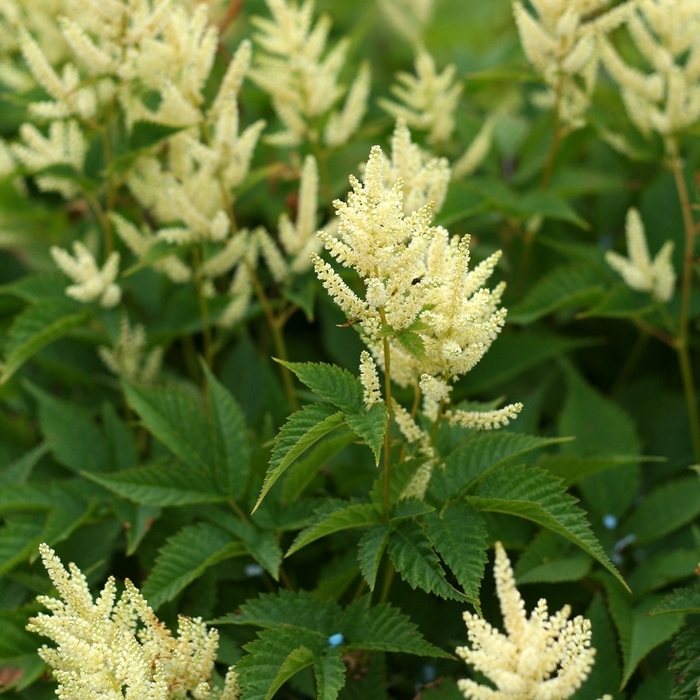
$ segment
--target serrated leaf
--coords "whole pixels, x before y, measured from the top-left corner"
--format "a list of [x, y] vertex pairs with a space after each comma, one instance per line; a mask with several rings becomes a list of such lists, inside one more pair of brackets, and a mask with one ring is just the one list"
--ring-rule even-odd
[[387, 411], [384, 403], [377, 403], [372, 405], [368, 411], [362, 411], [358, 413], [349, 413], [345, 414], [345, 421], [350, 428], [367, 443], [374, 455], [375, 459], [375, 464], [378, 465], [386, 428]]
[[139, 415], [144, 424], [155, 437], [184, 462], [202, 474], [211, 474], [214, 462], [214, 456], [210, 438], [211, 432], [211, 424], [198, 401], [192, 396], [182, 391], [169, 388], [149, 388], [137, 387], [124, 383], [124, 390], [129, 403]]
[[399, 652], [432, 657], [452, 658], [450, 655], [425, 640], [416, 625], [402, 612], [388, 603], [370, 606], [370, 596], [364, 596], [353, 603], [344, 611], [340, 629], [346, 637], [344, 647], [349, 649], [367, 650], [377, 652]]
[[388, 543], [389, 535], [390, 531], [388, 526], [384, 524], [380, 524], [369, 529], [361, 538], [358, 545], [358, 560], [361, 572], [367, 583], [370, 591], [374, 591], [377, 576], [381, 559]]
[[102, 407], [101, 415], [110, 466], [110, 471], [119, 471], [134, 468], [138, 465], [138, 453], [134, 437], [125, 422], [118, 416], [114, 406], [110, 403], [105, 402]]
[[3, 489], [11, 485], [16, 485], [23, 484], [30, 475], [32, 470], [41, 458], [50, 451], [50, 445], [44, 442], [26, 453], [8, 465], [3, 467], [0, 473], [0, 495]]
[[592, 634], [591, 647], [596, 649], [596, 661], [591, 672], [582, 689], [576, 693], [574, 697], [582, 696], [580, 700], [595, 700], [602, 699], [606, 693], [614, 693], [613, 698], [624, 697], [614, 694], [621, 684], [621, 673], [620, 652], [616, 633], [611, 619], [607, 612], [603, 597], [600, 593], [596, 593], [585, 612], [584, 617], [590, 621]]
[[561, 481], [539, 469], [516, 466], [511, 467], [505, 466], [497, 469], [490, 473], [477, 489], [475, 494], [467, 497], [467, 501], [480, 510], [505, 513], [527, 519], [546, 527], [570, 540], [603, 565], [627, 589], [627, 585], [593, 534], [583, 511], [576, 505], [577, 500], [566, 492]]
[[314, 447], [306, 458], [297, 461], [287, 470], [285, 479], [282, 488], [281, 499], [283, 504], [287, 505], [297, 500], [313, 480], [322, 466], [328, 462], [331, 458], [354, 440], [356, 436], [351, 430], [345, 430], [324, 440]]
[[423, 358], [425, 355], [425, 344], [422, 337], [416, 333], [409, 330], [405, 330], [395, 334], [395, 336], [399, 342], [409, 354], [419, 359]]
[[35, 553], [37, 547], [41, 540], [46, 518], [45, 514], [16, 514], [6, 519], [4, 524], [0, 528], [0, 575], [9, 571], [19, 564], [28, 559], [31, 554]]
[[359, 380], [346, 370], [336, 366], [323, 363], [295, 363], [276, 360], [289, 369], [307, 386], [315, 393], [326, 401], [347, 413], [359, 413], [364, 409], [363, 394], [363, 389]]
[[161, 548], [152, 570], [141, 589], [151, 608], [156, 609], [163, 603], [171, 600], [188, 585], [202, 575], [207, 568], [226, 559], [244, 555], [248, 552], [241, 542], [232, 541], [230, 534], [224, 530], [210, 523], [200, 523], [182, 528], [177, 534], [167, 540], [166, 544]]
[[628, 319], [638, 318], [654, 310], [656, 305], [649, 295], [633, 291], [624, 283], [619, 283], [614, 286], [592, 307], [579, 315], [583, 317], [594, 317]]
[[682, 631], [673, 643], [673, 653], [669, 667], [670, 671], [674, 674], [675, 682], [669, 700], [696, 700], [698, 679], [700, 675], [700, 627], [693, 626]]
[[468, 599], [479, 610], [479, 591], [486, 563], [487, 535], [485, 522], [482, 516], [466, 503], [458, 501], [447, 505], [440, 513], [431, 513], [426, 518], [427, 535], [440, 556], [453, 573]]
[[700, 513], [700, 480], [695, 476], [665, 483], [647, 495], [625, 521], [622, 529], [625, 534], [634, 535], [635, 541], [641, 544], [658, 539], [676, 530], [695, 519]]
[[17, 316], [9, 330], [6, 348], [6, 359], [0, 380], [0, 384], [5, 382], [28, 360], [47, 345], [86, 324], [89, 318], [89, 310], [77, 309], [74, 304], [62, 301], [44, 301], [28, 308]]
[[39, 422], [43, 433], [46, 438], [57, 461], [74, 472], [108, 472], [111, 467], [104, 435], [97, 426], [91, 413], [76, 404], [57, 399], [36, 387], [28, 384], [28, 388], [39, 404]]
[[572, 543], [549, 530], [543, 530], [534, 537], [520, 557], [514, 571], [518, 583], [548, 582], [549, 583], [579, 580], [590, 572], [593, 561], [587, 554], [577, 549], [573, 549]]
[[18, 608], [14, 610], [0, 610], [0, 663], [5, 675], [3, 686], [4, 693], [10, 690], [20, 691], [29, 686], [40, 677], [45, 668], [43, 660], [37, 655], [37, 639], [36, 635], [25, 630], [27, 622], [27, 609]]
[[190, 504], [222, 502], [226, 499], [217, 488], [212, 479], [207, 480], [201, 475], [187, 468], [173, 464], [158, 464], [133, 469], [107, 475], [99, 475], [92, 473], [84, 473], [86, 477], [123, 497], [140, 504], [161, 507], [186, 505]]
[[461, 493], [477, 480], [501, 464], [517, 459], [530, 452], [563, 442], [566, 438], [542, 438], [503, 430], [497, 431], [474, 432], [449, 456], [444, 465], [434, 469], [428, 492], [441, 502], [447, 501]]
[[335, 429], [343, 423], [343, 414], [327, 403], [309, 404], [290, 416], [276, 436], [269, 465], [262, 488], [253, 512], [257, 509], [265, 496], [273, 485], [290, 465], [302, 454], [320, 439]]
[[390, 524], [394, 524], [404, 519], [415, 518], [435, 511], [434, 507], [418, 498], [414, 497], [400, 499], [391, 509], [390, 514]]
[[313, 664], [315, 679], [316, 677], [317, 696], [318, 700], [335, 700], [339, 691], [345, 683], [345, 666], [343, 660], [341, 651], [336, 649], [330, 649], [324, 653], [315, 657]]
[[555, 267], [535, 284], [523, 300], [508, 312], [508, 322], [527, 325], [557, 310], [586, 306], [592, 303], [602, 295], [604, 289], [603, 282], [597, 272], [590, 267], [577, 264]]
[[213, 421], [214, 449], [215, 458], [214, 467], [214, 476], [222, 492], [237, 501], [242, 498], [245, 492], [250, 472], [249, 468], [250, 448], [247, 441], [245, 418], [241, 408], [228, 390], [216, 379], [207, 366], [203, 365], [209, 388], [209, 405]]
[[388, 547], [391, 559], [398, 573], [413, 589], [420, 588], [429, 593], [433, 593], [443, 598], [462, 601], [466, 598], [447, 582], [444, 571], [430, 541], [427, 537], [422, 527], [413, 521], [404, 520], [394, 527], [390, 535]]
[[667, 587], [671, 584], [676, 584], [687, 579], [690, 574], [696, 569], [698, 562], [698, 551], [693, 548], [678, 547], [667, 551], [660, 551], [656, 555], [643, 559], [628, 577], [628, 582], [636, 598], [640, 599], [650, 592]]
[[368, 527], [380, 523], [382, 518], [381, 512], [372, 504], [362, 504], [342, 505], [336, 510], [330, 513], [324, 513], [321, 520], [312, 524], [298, 535], [285, 555], [287, 557], [320, 538], [339, 531], [361, 527]]
[[537, 462], [537, 466], [549, 472], [554, 476], [562, 479], [567, 486], [571, 486], [592, 475], [601, 473], [613, 468], [633, 464], [638, 464], [644, 461], [662, 461], [663, 458], [640, 457], [636, 455], [612, 455], [604, 457], [579, 457], [575, 455], [563, 454], [545, 456]]
[[673, 614], [657, 616], [649, 616], [649, 611], [653, 609], [659, 601], [659, 596], [650, 596], [635, 607], [630, 606], [626, 595], [615, 586], [608, 587], [608, 606], [618, 631], [623, 658], [623, 670], [621, 688], [624, 688], [640, 662], [655, 648], [672, 637], [683, 626], [684, 616], [680, 614]]
[[676, 589], [666, 597], [647, 614], [651, 615], [658, 615], [674, 613], [691, 614], [700, 614], [700, 583], [696, 582], [693, 587]]
[[70, 304], [75, 312], [79, 310], [76, 304], [71, 304], [65, 293], [66, 279], [63, 274], [57, 273], [42, 272], [38, 274], [26, 274], [10, 284], [0, 286], [0, 293], [14, 296], [30, 303], [44, 302], [49, 301], [59, 302], [65, 305]]

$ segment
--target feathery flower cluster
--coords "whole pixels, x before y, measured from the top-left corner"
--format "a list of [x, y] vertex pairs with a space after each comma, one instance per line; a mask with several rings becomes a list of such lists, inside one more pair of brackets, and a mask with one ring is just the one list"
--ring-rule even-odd
[[161, 366], [163, 351], [162, 347], [157, 347], [145, 354], [147, 342], [145, 327], [138, 323], [132, 328], [126, 315], [122, 318], [120, 334], [116, 346], [112, 349], [105, 346], [100, 346], [97, 351], [105, 365], [115, 374], [134, 384], [147, 385], [155, 383]]
[[50, 249], [50, 253], [58, 267], [76, 283], [69, 286], [65, 290], [67, 295], [81, 302], [88, 302], [99, 301], [100, 305], [107, 308], [117, 305], [121, 299], [121, 289], [115, 282], [119, 269], [119, 263], [120, 257], [118, 252], [111, 252], [101, 270], [98, 266], [93, 255], [82, 242], [77, 241], [73, 243], [74, 257], [62, 248], [54, 246]]
[[629, 258], [624, 257], [613, 251], [608, 251], [605, 256], [608, 263], [614, 270], [620, 274], [627, 285], [634, 290], [650, 293], [654, 299], [663, 302], [667, 302], [672, 298], [675, 286], [676, 276], [671, 259], [674, 247], [673, 241], [669, 240], [664, 243], [653, 261], [650, 257], [644, 227], [639, 213], [635, 208], [631, 208], [628, 212], [626, 219], [626, 236]]
[[619, 84], [629, 117], [645, 135], [653, 131], [665, 136], [685, 131], [700, 119], [700, 4], [695, 0], [640, 0], [625, 21], [632, 40], [652, 69], [652, 73], [643, 73], [625, 63], [607, 40], [601, 39], [601, 58], [607, 70]]
[[[419, 386], [429, 401], [447, 400], [449, 392], [448, 382], [472, 369], [489, 348], [504, 324], [506, 310], [498, 307], [505, 285], [500, 283], [494, 290], [482, 288], [496, 266], [500, 253], [494, 254], [469, 271], [469, 237], [451, 237], [445, 229], [431, 226], [432, 208], [430, 203], [407, 215], [403, 211], [403, 186], [400, 179], [388, 190], [384, 184], [385, 160], [380, 147], [374, 146], [365, 170], [364, 185], [351, 176], [352, 191], [347, 202], [334, 202], [339, 218], [338, 239], [325, 232], [319, 234], [331, 256], [343, 265], [356, 270], [367, 288], [363, 298], [354, 293], [334, 269], [317, 255], [313, 256], [316, 273], [329, 293], [347, 316], [359, 325], [364, 341], [378, 364], [385, 367], [384, 340], [388, 340], [391, 356], [391, 379], [401, 386]], [[503, 409], [500, 423], [506, 423], [522, 406], [516, 404]], [[365, 384], [368, 396], [375, 396], [374, 383]], [[500, 422], [495, 417], [488, 419], [491, 428]], [[370, 376], [366, 368], [362, 376]]]
[[548, 88], [547, 92], [539, 97], [540, 106], [557, 106], [562, 123], [569, 129], [579, 128], [584, 125], [583, 115], [589, 104], [596, 80], [598, 69], [598, 59], [597, 38], [604, 32], [610, 31], [622, 23], [633, 7], [631, 1], [590, 19], [593, 14], [601, 12], [610, 0], [531, 0], [536, 16], [528, 11], [520, 0], [513, 0], [513, 10], [523, 49], [527, 58], [535, 69], [541, 74]]
[[378, 0], [379, 8], [386, 19], [396, 32], [411, 42], [416, 43], [420, 41], [424, 30], [431, 20], [434, 9], [434, 0]]
[[[495, 689], [482, 685], [471, 679], [459, 680], [458, 686], [468, 700], [564, 700], [572, 695], [587, 678], [594, 662], [595, 650], [590, 647], [591, 631], [590, 621], [580, 616], [569, 621], [570, 607], [566, 606], [553, 616], [549, 616], [546, 600], [541, 599], [528, 619], [524, 607], [524, 603], [516, 587], [513, 571], [503, 546], [497, 541], [494, 574], [506, 635], [500, 633], [484, 620], [469, 612], [463, 614], [471, 647], [457, 647], [456, 653], [495, 684]], [[607, 694], [602, 700], [611, 699]]]
[[363, 64], [347, 94], [343, 107], [340, 111], [333, 109], [345, 90], [338, 82], [339, 74], [345, 64], [348, 42], [344, 39], [326, 53], [326, 42], [331, 20], [324, 15], [313, 24], [313, 0], [305, 0], [301, 6], [286, 0], [266, 0], [273, 19], [254, 17], [253, 21], [259, 32], [254, 38], [264, 53], [256, 55], [256, 63], [250, 73], [250, 78], [271, 96], [274, 108], [285, 130], [266, 138], [268, 142], [281, 146], [295, 146], [307, 140], [314, 142], [321, 140], [328, 146], [343, 145], [357, 129], [366, 111], [370, 85], [370, 73], [368, 64]]
[[380, 106], [395, 117], [403, 119], [410, 127], [429, 132], [428, 139], [430, 143], [438, 143], [449, 139], [455, 127], [455, 112], [463, 86], [455, 81], [456, 67], [451, 64], [438, 74], [433, 57], [423, 48], [419, 48], [415, 60], [415, 76], [405, 72], [400, 72], [396, 75], [398, 83], [391, 87], [391, 91], [400, 102], [383, 99], [378, 100]]
[[72, 562], [67, 572], [52, 549], [43, 543], [39, 548], [43, 562], [61, 598], [39, 596], [37, 600], [50, 610], [51, 614], [42, 613], [30, 619], [27, 629], [49, 638], [57, 645], [54, 649], [44, 645], [38, 650], [41, 657], [52, 669], [59, 686], [56, 693], [63, 700], [92, 700], [97, 697], [113, 700], [167, 700], [187, 697], [188, 692], [198, 700], [237, 700], [239, 692], [235, 670], [229, 669], [223, 690], [212, 688], [210, 682], [218, 644], [218, 631], [213, 629], [208, 630], [201, 620], [180, 616], [176, 638], [158, 619], [143, 597], [130, 581], [125, 580], [125, 590], [117, 601], [115, 580], [111, 577], [95, 602], [91, 596], [86, 578]]

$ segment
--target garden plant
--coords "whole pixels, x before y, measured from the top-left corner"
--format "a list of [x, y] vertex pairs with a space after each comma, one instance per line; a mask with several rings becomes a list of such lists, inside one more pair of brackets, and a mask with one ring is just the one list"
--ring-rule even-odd
[[0, 694], [12, 699], [379, 700], [690, 700], [700, 697], [700, 263], [700, 2], [696, 0], [189, 0], [0, 0]]

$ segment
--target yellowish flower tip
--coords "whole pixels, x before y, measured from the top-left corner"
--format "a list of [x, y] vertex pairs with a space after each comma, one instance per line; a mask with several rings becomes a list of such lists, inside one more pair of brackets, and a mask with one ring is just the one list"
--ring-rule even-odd
[[467, 627], [470, 646], [458, 647], [456, 653], [491, 681], [493, 688], [480, 684], [471, 679], [460, 679], [458, 686], [468, 700], [510, 700], [514, 698], [564, 700], [574, 694], [588, 676], [593, 665], [595, 650], [590, 646], [591, 632], [590, 622], [579, 615], [570, 621], [570, 607], [566, 606], [550, 618], [545, 599], [540, 600], [530, 616], [526, 615], [524, 603], [516, 586], [511, 564], [501, 543], [497, 541], [494, 574], [506, 634], [501, 633], [484, 620], [468, 612], [463, 615]]

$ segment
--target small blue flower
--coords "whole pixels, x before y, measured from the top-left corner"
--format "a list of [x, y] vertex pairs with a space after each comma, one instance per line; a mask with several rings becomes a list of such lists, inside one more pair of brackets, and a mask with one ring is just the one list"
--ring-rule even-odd
[[341, 645], [344, 641], [344, 635], [341, 633], [337, 633], [332, 635], [328, 639], [328, 643], [331, 648], [335, 648]]
[[262, 575], [264, 570], [260, 565], [256, 564], [247, 564], [244, 570], [245, 576], [250, 578], [260, 576]]
[[612, 530], [616, 528], [618, 523], [616, 516], [609, 514], [604, 516], [602, 520], [604, 525], [608, 530]]

